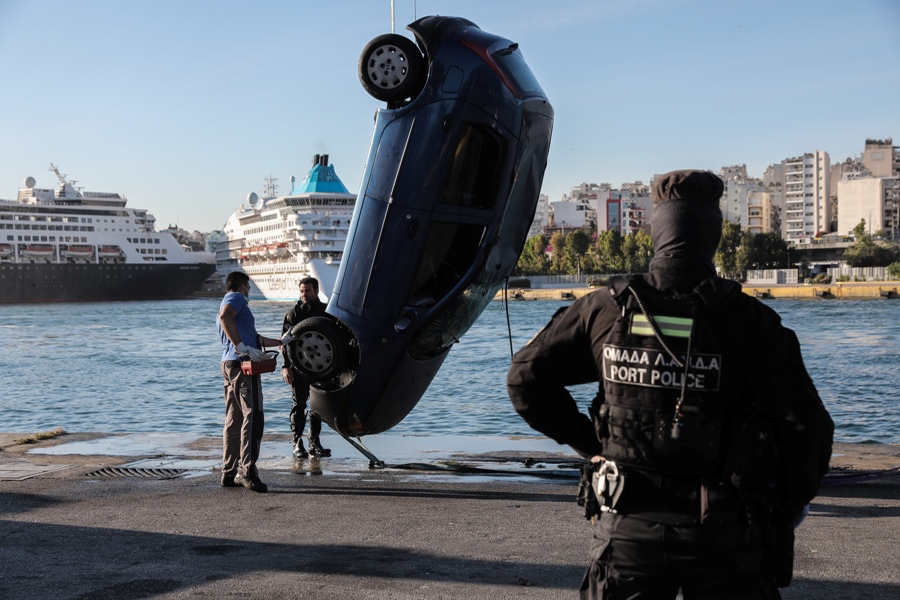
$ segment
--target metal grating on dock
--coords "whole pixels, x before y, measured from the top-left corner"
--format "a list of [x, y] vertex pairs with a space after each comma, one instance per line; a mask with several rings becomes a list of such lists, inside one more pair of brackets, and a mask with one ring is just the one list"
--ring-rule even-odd
[[184, 469], [160, 468], [116, 467], [107, 467], [85, 474], [86, 477], [138, 477], [162, 479], [171, 479], [183, 476], [188, 471]]

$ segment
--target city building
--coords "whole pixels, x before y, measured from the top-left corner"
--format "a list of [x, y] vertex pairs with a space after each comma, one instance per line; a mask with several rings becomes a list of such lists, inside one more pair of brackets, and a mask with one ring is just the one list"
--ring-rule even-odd
[[745, 226], [745, 230], [754, 235], [776, 231], [780, 232], [777, 221], [779, 213], [776, 203], [780, 198], [780, 190], [775, 192], [758, 190], [748, 196]]
[[588, 202], [581, 200], [564, 200], [550, 203], [550, 220], [549, 227], [544, 229], [546, 234], [548, 229], [555, 231], [560, 231], [564, 234], [575, 229], [591, 229], [597, 221], [593, 210]]
[[843, 178], [838, 185], [838, 233], [851, 236], [853, 229], [864, 219], [866, 233], [871, 234], [885, 229], [885, 223], [883, 207], [887, 178], [877, 177]]
[[782, 237], [787, 240], [811, 239], [830, 231], [832, 224], [832, 206], [830, 190], [830, 159], [828, 153], [823, 151], [816, 151], [797, 157], [786, 159], [782, 162], [784, 169], [783, 192]]
[[832, 178], [838, 178], [837, 189], [838, 209], [837, 214], [838, 232], [848, 236], [861, 221], [865, 221], [867, 234], [882, 232], [886, 238], [893, 240], [900, 239], [900, 227], [898, 221], [898, 212], [900, 212], [900, 148], [893, 146], [892, 139], [882, 140], [867, 139], [862, 157], [855, 159], [848, 159], [833, 170]]
[[543, 233], [544, 225], [550, 222], [550, 208], [549, 197], [544, 194], [540, 194], [538, 200], [534, 216], [527, 237], [530, 238]]

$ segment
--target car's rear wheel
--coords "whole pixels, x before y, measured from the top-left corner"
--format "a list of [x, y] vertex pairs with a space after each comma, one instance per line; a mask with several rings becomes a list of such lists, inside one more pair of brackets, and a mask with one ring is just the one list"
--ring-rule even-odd
[[346, 356], [346, 341], [345, 336], [338, 326], [329, 318], [316, 316], [303, 320], [292, 328], [291, 333], [296, 339], [291, 344], [289, 350], [292, 365], [306, 381], [314, 383], [332, 378], [343, 370]]
[[414, 42], [403, 36], [395, 34], [385, 34], [375, 38], [366, 45], [360, 57], [358, 68], [360, 80], [365, 90], [376, 99], [387, 102], [396, 102], [415, 97], [422, 90], [428, 65]]

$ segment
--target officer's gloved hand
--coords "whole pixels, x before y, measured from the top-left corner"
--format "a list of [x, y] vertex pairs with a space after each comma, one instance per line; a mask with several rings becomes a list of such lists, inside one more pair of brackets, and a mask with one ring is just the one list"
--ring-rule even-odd
[[290, 332], [286, 332], [281, 338], [281, 342], [283, 346], [287, 346], [288, 345], [296, 339]]
[[265, 354], [262, 350], [250, 347], [249, 347], [241, 341], [236, 347], [237, 352], [242, 355], [249, 355], [251, 362], [258, 362], [264, 360]]

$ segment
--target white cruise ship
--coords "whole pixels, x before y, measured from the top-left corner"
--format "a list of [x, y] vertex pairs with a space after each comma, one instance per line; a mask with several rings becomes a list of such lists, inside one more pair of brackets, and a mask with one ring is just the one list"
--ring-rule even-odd
[[223, 228], [224, 238], [216, 247], [216, 268], [223, 280], [231, 271], [242, 270], [251, 277], [251, 298], [297, 301], [300, 278], [313, 276], [320, 282], [320, 296], [327, 297], [333, 290], [357, 196], [349, 192], [328, 163], [328, 155], [317, 155], [313, 158], [313, 166], [298, 188], [286, 196], [278, 196], [274, 179], [267, 178], [262, 197], [252, 192], [248, 197], [248, 206], [242, 206], [229, 217]]
[[215, 266], [213, 252], [193, 252], [181, 245], [171, 233], [155, 231], [155, 218], [144, 209], [128, 208], [125, 196], [115, 193], [82, 191], [51, 163], [50, 168], [60, 182], [57, 188], [38, 188], [34, 177], [27, 177], [16, 201], [0, 199], [0, 304], [47, 302], [172, 299], [191, 297], [214, 272]]

